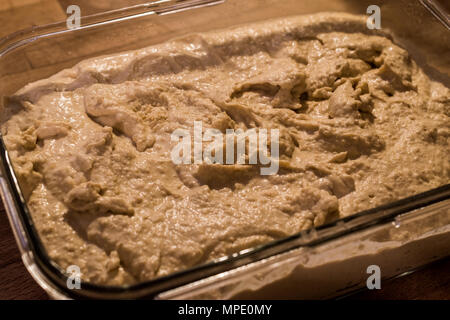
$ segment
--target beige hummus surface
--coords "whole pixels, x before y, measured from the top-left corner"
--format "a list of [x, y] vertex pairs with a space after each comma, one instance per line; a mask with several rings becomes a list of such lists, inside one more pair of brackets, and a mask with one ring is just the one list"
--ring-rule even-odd
[[[449, 183], [450, 90], [440, 83], [431, 81], [403, 49], [396, 45], [383, 32], [367, 30], [365, 17], [336, 13], [324, 13], [275, 20], [214, 32], [191, 35], [149, 48], [84, 61], [47, 79], [29, 84], [7, 100], [1, 114], [1, 130], [23, 192], [37, 228], [49, 254], [60, 266], [79, 265], [84, 281], [111, 285], [130, 284], [158, 277], [283, 237], [323, 223]], [[175, 165], [169, 154], [176, 143], [170, 140], [175, 129], [193, 130], [194, 121], [202, 121], [204, 129], [215, 128], [225, 133], [227, 129], [280, 129], [280, 158], [278, 174], [262, 176], [257, 165], [209, 164]]]

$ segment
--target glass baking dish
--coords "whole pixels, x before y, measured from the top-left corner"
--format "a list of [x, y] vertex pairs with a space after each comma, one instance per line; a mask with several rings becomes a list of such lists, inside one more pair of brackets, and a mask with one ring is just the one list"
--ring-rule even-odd
[[[36, 281], [54, 298], [148, 298], [171, 299], [222, 298], [327, 298], [340, 296], [366, 286], [367, 268], [371, 265], [379, 266], [384, 279], [407, 273], [450, 254], [450, 184], [445, 186], [373, 209], [358, 213], [330, 224], [306, 231], [196, 267], [132, 286], [112, 287], [83, 283], [78, 291], [67, 289], [68, 275], [49, 258], [33, 225], [33, 221], [23, 198], [2, 139], [0, 139], [1, 169], [0, 185], [2, 198], [25, 265]], [[157, 1], [82, 18], [80, 29], [68, 30], [65, 22], [31, 28], [17, 32], [0, 40], [0, 97], [8, 96], [30, 82], [45, 78], [86, 58], [149, 46], [188, 33], [206, 31], [270, 18], [324, 11], [335, 11], [364, 14], [371, 1], [340, 0], [336, 1], [307, 0], [303, 1], [289, 0], [222, 1], [206, 0], [182, 1], [164, 1]], [[397, 43], [407, 48], [413, 57], [429, 76], [449, 86], [450, 65], [448, 56], [450, 39], [442, 6], [436, 1], [379, 1], [382, 14], [382, 28], [390, 28]]]

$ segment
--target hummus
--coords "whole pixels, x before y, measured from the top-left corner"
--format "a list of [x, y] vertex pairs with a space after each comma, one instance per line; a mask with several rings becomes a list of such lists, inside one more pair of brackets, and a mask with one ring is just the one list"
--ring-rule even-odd
[[[23, 193], [39, 233], [50, 257], [63, 268], [73, 264], [80, 267], [83, 281], [111, 285], [132, 284], [181, 270], [322, 224], [326, 222], [449, 183], [450, 90], [440, 83], [431, 81], [403, 49], [398, 46], [385, 33], [366, 29], [366, 17], [337, 13], [325, 13], [268, 21], [215, 32], [190, 35], [140, 50], [86, 60], [49, 78], [29, 84], [7, 99], [1, 114], [1, 130]], [[175, 144], [170, 135], [177, 129], [193, 130], [194, 121], [201, 121], [204, 129], [213, 128], [225, 133], [227, 129], [279, 129], [279, 169], [276, 175], [261, 175], [257, 164], [174, 164], [170, 154]]]

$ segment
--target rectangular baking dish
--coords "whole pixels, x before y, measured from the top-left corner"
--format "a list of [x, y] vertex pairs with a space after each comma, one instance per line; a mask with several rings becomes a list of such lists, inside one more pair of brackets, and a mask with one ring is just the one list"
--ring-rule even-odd
[[[366, 286], [367, 268], [372, 265], [380, 266], [383, 280], [407, 273], [436, 260], [450, 255], [450, 185], [445, 186], [348, 217], [327, 225], [307, 231], [203, 265], [179, 272], [147, 282], [125, 287], [109, 287], [83, 283], [78, 291], [67, 289], [68, 275], [49, 259], [41, 242], [23, 198], [2, 139], [0, 136], [1, 175], [0, 180], [1, 195], [25, 265], [36, 281], [54, 298], [156, 298], [161, 299], [234, 298], [329, 298], [339, 296]], [[0, 95], [2, 99], [30, 82], [45, 78], [86, 58], [149, 46], [188, 33], [206, 31], [270, 18], [327, 11], [335, 11], [364, 14], [371, 1], [271, 0], [239, 1], [194, 0], [190, 1], [157, 1], [82, 18], [80, 29], [68, 30], [65, 22], [20, 31], [0, 40]], [[450, 65], [448, 55], [449, 33], [442, 7], [435, 1], [401, 1], [379, 1], [382, 15], [382, 27], [392, 30], [396, 42], [405, 47], [429, 76], [449, 86]]]

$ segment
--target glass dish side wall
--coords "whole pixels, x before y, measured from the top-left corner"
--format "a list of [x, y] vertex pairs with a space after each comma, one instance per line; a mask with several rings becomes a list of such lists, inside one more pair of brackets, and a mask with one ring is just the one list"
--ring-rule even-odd
[[[85, 29], [76, 30], [66, 33], [58, 33], [64, 29], [64, 24], [56, 25], [42, 31], [36, 28], [30, 32], [20, 33], [15, 37], [25, 41], [12, 50], [0, 57], [0, 96], [3, 97], [11, 94], [29, 82], [45, 78], [86, 58], [135, 49], [162, 42], [171, 38], [192, 32], [200, 32], [255, 21], [284, 16], [322, 11], [340, 11], [363, 14], [370, 2], [345, 0], [335, 1], [304, 1], [300, 2], [291, 0], [282, 1], [270, 0], [241, 2], [228, 0], [225, 4], [215, 7], [197, 9], [193, 11], [179, 12], [173, 15], [153, 16], [146, 10], [130, 19], [124, 19], [124, 13], [117, 12], [111, 15], [111, 20], [106, 24], [101, 24]], [[403, 0], [391, 5], [388, 1], [381, 1], [383, 27], [390, 28], [399, 36], [397, 40], [409, 50], [429, 75], [449, 85], [449, 78], [448, 62], [442, 60], [443, 53], [448, 52], [447, 41], [441, 41], [448, 36], [444, 27], [417, 3]], [[398, 17], [406, 6], [409, 19], [402, 19], [403, 25], [397, 25]], [[1, 49], [14, 42], [14, 36], [0, 42]], [[423, 33], [424, 29], [433, 32], [431, 37]], [[18, 214], [8, 209], [10, 217]], [[432, 50], [425, 44], [433, 42]], [[8, 188], [3, 188], [3, 194], [8, 193]], [[45, 37], [36, 38], [38, 34]], [[29, 260], [33, 257], [31, 251]]]
[[[249, 1], [229, 0], [220, 5], [179, 12], [172, 14], [158, 15], [151, 9], [130, 9], [83, 20], [82, 23], [103, 22], [85, 29], [67, 31], [65, 22], [44, 28], [36, 27], [12, 35], [0, 40], [0, 45], [2, 49], [20, 40], [13, 50], [1, 56], [0, 63], [0, 96], [10, 95], [27, 83], [48, 77], [87, 58], [141, 48], [192, 32], [202, 32], [250, 22], [291, 15], [313, 13], [323, 11], [338, 11], [364, 15], [371, 1], [339, 0], [335, 1], [315, 0], [267, 0]], [[447, 53], [450, 49], [450, 36], [447, 29], [418, 1], [385, 1], [378, 1], [381, 8], [381, 27], [392, 30], [397, 42], [406, 47], [421, 67], [432, 77], [449, 86], [450, 65]]]
[[432, 205], [401, 214], [390, 220], [321, 244], [301, 247], [200, 281], [160, 294], [160, 299], [263, 299], [267, 297], [277, 297], [277, 299], [325, 299], [338, 297], [362, 288], [367, 288], [367, 279], [371, 274], [366, 271], [369, 266], [378, 266], [383, 280], [408, 273], [450, 254], [450, 199]]

